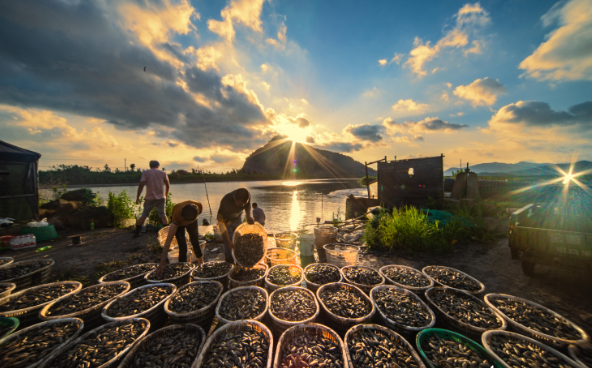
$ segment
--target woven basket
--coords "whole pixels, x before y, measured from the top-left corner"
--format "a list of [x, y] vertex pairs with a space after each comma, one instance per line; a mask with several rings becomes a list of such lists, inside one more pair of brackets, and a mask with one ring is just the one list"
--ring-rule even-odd
[[[219, 276], [208, 278], [204, 278], [196, 276], [194, 271], [198, 268], [197, 267], [191, 272], [191, 276], [194, 281], [215, 281], [220, 282], [224, 287], [225, 292], [228, 288], [228, 279], [229, 275], [233, 272], [235, 266], [233, 264], [232, 266], [226, 274]], [[206, 262], [209, 263], [227, 263], [224, 261], [212, 261], [210, 262]]]
[[335, 237], [337, 236], [338, 228], [335, 227], [331, 225], [322, 225], [324, 226], [319, 226], [314, 228], [314, 233], [315, 237]]
[[239, 271], [235, 266], [228, 275], [228, 289], [232, 289], [237, 287], [248, 286], [254, 286], [265, 287], [265, 278], [268, 272], [268, 266], [264, 264], [257, 264], [252, 268], [263, 268], [265, 271], [264, 275], [259, 278], [255, 280], [245, 281], [238, 281], [233, 279], [233, 276]]
[[344, 343], [338, 334], [333, 330], [325, 325], [314, 323], [306, 323], [294, 326], [285, 331], [281, 336], [278, 342], [275, 354], [273, 368], [281, 368], [281, 355], [284, 345], [286, 344], [296, 337], [303, 335], [320, 335], [324, 338], [336, 342], [342, 352], [343, 368], [348, 368], [347, 355]]
[[[303, 271], [301, 267], [296, 265], [278, 265], [270, 268], [267, 273], [265, 277], [265, 283], [266, 289], [270, 292], [274, 291], [280, 288], [291, 286], [300, 286], [302, 282], [303, 278]], [[289, 267], [290, 273], [294, 274], [299, 273], [300, 277], [298, 281], [292, 284], [286, 285], [278, 285], [274, 284], [269, 281], [269, 277], [273, 271], [273, 270], [277, 268], [281, 268], [282, 267]]]
[[372, 330], [376, 333], [381, 333], [385, 336], [388, 335], [395, 339], [400, 345], [404, 346], [411, 355], [419, 368], [426, 368], [421, 359], [419, 355], [413, 347], [407, 340], [397, 333], [385, 327], [375, 324], [360, 324], [349, 329], [345, 335], [344, 340], [345, 350], [347, 355], [348, 363], [349, 367], [353, 368], [356, 367], [351, 356], [349, 348], [350, 341], [354, 337], [355, 333], [361, 330]]
[[0, 269], [6, 267], [14, 262], [14, 258], [12, 257], [0, 257]]
[[127, 368], [133, 365], [135, 355], [142, 350], [143, 346], [147, 344], [154, 339], [162, 336], [170, 334], [178, 330], [182, 330], [188, 332], [195, 332], [201, 335], [201, 343], [197, 346], [192, 346], [195, 350], [195, 357], [193, 364], [200, 355], [202, 349], [206, 339], [206, 334], [200, 326], [192, 324], [187, 324], [183, 325], [171, 325], [158, 330], [137, 340], [133, 347], [121, 362], [117, 368]]
[[568, 348], [568, 353], [570, 358], [579, 364], [584, 368], [589, 368], [592, 366], [589, 364], [587, 364], [582, 360], [581, 355], [582, 354], [580, 350], [582, 348], [589, 349], [587, 350], [592, 349], [590, 345], [591, 344], [587, 344], [583, 346], [570, 345]]
[[257, 223], [250, 224], [246, 222], [240, 225], [235, 229], [233, 237], [233, 243], [235, 244], [239, 243], [239, 239], [244, 235], [255, 234], [261, 236], [262, 240], [261, 248], [262, 252], [261, 258], [257, 260], [254, 264], [244, 264], [244, 260], [240, 260], [236, 258], [235, 252], [236, 248], [232, 249], [231, 253], [235, 263], [245, 266], [253, 266], [253, 265], [261, 262], [265, 259], [266, 255], [267, 246], [268, 242], [267, 233], [265, 229], [261, 224]]
[[[186, 323], [198, 324], [203, 327], [209, 323], [214, 316], [216, 306], [223, 292], [224, 287], [219, 281], [195, 281], [184, 286], [178, 289], [173, 296], [166, 301], [164, 305], [164, 311], [169, 317], [171, 323], [183, 324]], [[191, 286], [200, 284], [213, 284], [218, 285], [219, 291], [214, 301], [208, 305], [198, 310], [186, 313], [177, 313], [170, 310], [169, 306], [174, 297], [184, 289]]]
[[[427, 276], [419, 270], [411, 267], [400, 265], [389, 265], [381, 267], [379, 271], [381, 275], [385, 278], [387, 284], [398, 286], [398, 287], [410, 290], [416, 293], [421, 296], [428, 289], [434, 287], [434, 280], [430, 277]], [[429, 285], [422, 287], [416, 287], [403, 284], [395, 282], [386, 275], [385, 271], [390, 268], [394, 268], [405, 269], [410, 270], [417, 273], [429, 281]]]
[[0, 299], [9, 296], [16, 287], [16, 284], [12, 283], [0, 283], [0, 290], [1, 290], [5, 288], [7, 289], [2, 292], [0, 292]]
[[[464, 335], [475, 340], [479, 340], [484, 332], [491, 330], [506, 330], [507, 326], [506, 320], [499, 315], [497, 311], [485, 303], [480, 299], [462, 290], [445, 287], [435, 287], [427, 290], [425, 294], [427, 299], [438, 318], [441, 321], [450, 329], [461, 332]], [[488, 329], [474, 326], [459, 320], [449, 315], [436, 305], [432, 299], [432, 295], [436, 292], [443, 292], [467, 296], [478, 303], [487, 307], [491, 312], [497, 316], [497, 319], [502, 323], [500, 327], [493, 329]]]
[[226, 298], [233, 293], [237, 292], [241, 290], [248, 289], [255, 290], [259, 292], [264, 296], [265, 300], [265, 306], [263, 312], [259, 315], [253, 318], [251, 318], [248, 320], [262, 321], [268, 310], [269, 301], [268, 294], [266, 290], [260, 287], [254, 286], [247, 286], [245, 287], [241, 287], [226, 291], [219, 299], [215, 309], [215, 315], [221, 323], [219, 324], [229, 324], [235, 321], [228, 320], [220, 316], [219, 309], [220, 311], [220, 307]]
[[[359, 266], [346, 266], [340, 269], [343, 276], [344, 281], [357, 287], [369, 295], [370, 291], [375, 287], [380, 286], [385, 284], [385, 279], [383, 275], [379, 272], [371, 267]], [[377, 284], [370, 285], [357, 283], [347, 278], [344, 270], [350, 269], [351, 268], [357, 268], [369, 270], [376, 272], [381, 278], [381, 282]]]
[[[525, 299], [505, 294], [496, 294], [490, 293], [485, 296], [484, 299], [487, 304], [507, 321], [511, 329], [523, 335], [529, 336], [548, 345], [559, 347], [565, 347], [570, 344], [580, 345], [584, 344], [590, 340], [590, 338], [584, 330], [574, 323], [561, 315], [541, 305]], [[581, 339], [577, 340], [567, 340], [542, 333], [527, 327], [511, 319], [493, 304], [493, 299], [507, 299], [519, 301], [533, 306], [539, 308], [572, 326], [581, 334]]]
[[269, 308], [269, 315], [272, 321], [273, 330], [279, 333], [282, 333], [286, 330], [294, 326], [299, 325], [306, 323], [310, 323], [315, 322], [319, 315], [320, 310], [315, 294], [311, 291], [305, 288], [292, 286], [288, 286], [274, 291], [270, 295], [268, 304], [271, 305], [271, 302], [275, 294], [279, 291], [284, 292], [290, 290], [297, 290], [302, 291], [307, 293], [311, 296], [314, 301], [316, 308], [316, 310], [313, 316], [307, 319], [299, 321], [291, 321], [283, 320], [277, 317], [272, 313], [271, 308]]
[[144, 277], [146, 281], [146, 283], [151, 284], [166, 283], [173, 284], [178, 287], [180, 287], [190, 282], [191, 278], [191, 272], [195, 269], [196, 265], [188, 262], [180, 262], [176, 264], [181, 264], [181, 263], [185, 264], [189, 266], [189, 268], [186, 272], [179, 276], [172, 278], [164, 280], [150, 280], [149, 277], [157, 271], [155, 270], [151, 271], [147, 273]]
[[[130, 291], [122, 296], [114, 299], [105, 305], [101, 313], [102, 318], [109, 322], [113, 322], [136, 318], [143, 318], [150, 321], [150, 327], [155, 330], [161, 327], [165, 324], [168, 317], [164, 310], [164, 303], [169, 299], [170, 299], [177, 289], [175, 284], [161, 283], [159, 284], [153, 284], [145, 285]], [[173, 291], [166, 297], [158, 303], [147, 310], [134, 315], [119, 317], [112, 317], [108, 315], [109, 307], [116, 301], [123, 298], [129, 297], [141, 289], [148, 288], [158, 286], [164, 286], [169, 288]]]
[[51, 363], [63, 353], [74, 347], [84, 340], [98, 334], [104, 329], [110, 328], [129, 323], [130, 321], [142, 322], [143, 332], [137, 337], [135, 341], [130, 344], [120, 351], [117, 355], [107, 362], [100, 366], [94, 368], [106, 368], [110, 367], [112, 368], [116, 367], [129, 350], [148, 333], [151, 326], [149, 321], [143, 318], [132, 318], [109, 323], [96, 328], [86, 333], [70, 343], [54, 351], [38, 368], [53, 368], [60, 364], [57, 361], [55, 366]]
[[[130, 284], [125, 281], [113, 281], [91, 286], [74, 293], [68, 295], [68, 296], [57, 301], [53, 301], [43, 307], [39, 314], [40, 320], [46, 321], [67, 318], [79, 318], [84, 321], [86, 330], [91, 330], [99, 326], [105, 322], [101, 315], [103, 307], [112, 300], [125, 294], [130, 290]], [[99, 288], [110, 285], [119, 285], [117, 284], [125, 286], [124, 290], [111, 298], [84, 310], [65, 315], [47, 315], [50, 311], [58, 302], [62, 302], [72, 297], [73, 296], [88, 290]]]
[[155, 263], [148, 263], [144, 264], [133, 265], [119, 270], [114, 271], [103, 276], [97, 281], [100, 283], [104, 283], [114, 281], [126, 281], [130, 284], [130, 288], [133, 289], [143, 285], [146, 285], [147, 283], [144, 277], [149, 271], [126, 279], [105, 281], [109, 276], [115, 273], [124, 269], [140, 265], [144, 265], [149, 264], [154, 265], [154, 269], [159, 265]]
[[56, 282], [48, 284], [40, 285], [12, 294], [0, 300], [0, 306], [12, 300], [20, 298], [23, 294], [34, 293], [37, 289], [49, 286], [68, 285], [76, 286], [74, 290], [62, 296], [51, 301], [34, 306], [18, 310], [4, 312], [0, 312], [0, 317], [13, 317], [18, 318], [22, 327], [29, 326], [39, 322], [39, 313], [42, 308], [48, 304], [54, 301], [60, 300], [72, 294], [77, 292], [82, 288], [82, 284], [80, 282], [72, 281], [64, 281], [60, 282]]
[[423, 351], [422, 346], [424, 341], [433, 335], [439, 336], [439, 337], [453, 340], [472, 350], [482, 359], [486, 359], [490, 363], [492, 368], [503, 368], [503, 366], [478, 343], [458, 333], [444, 329], [434, 328], [430, 328], [419, 332], [416, 338], [416, 346], [420, 356], [423, 358], [429, 368], [436, 368], [436, 367]]
[[[306, 276], [306, 271], [307, 273], [308, 268], [317, 265], [319, 265], [319, 263], [312, 263], [305, 267], [303, 271], [303, 277], [306, 283], [307, 288], [312, 291], [316, 293], [316, 292], [320, 286], [323, 286], [321, 284], [317, 284], [310, 281], [308, 279]], [[330, 264], [321, 264], [323, 265], [335, 268], [339, 271], [340, 278], [337, 282], [343, 282], [343, 276], [340, 270], [337, 266]]]
[[[370, 292], [370, 296], [379, 315], [381, 320], [388, 328], [392, 329], [396, 332], [410, 337], [411, 335], [427, 328], [432, 328], [436, 322], [436, 317], [433, 311], [429, 307], [421, 298], [411, 291], [394, 285], [382, 285], [375, 288]], [[383, 290], [384, 289], [395, 289], [403, 292], [409, 297], [421, 303], [424, 308], [428, 311], [431, 316], [431, 321], [427, 325], [420, 327], [416, 327], [406, 326], [396, 322], [387, 317], [378, 306], [375, 300], [374, 293], [379, 290]]]
[[11, 318], [6, 318], [0, 317], [0, 326], [9, 328], [8, 332], [7, 330], [3, 335], [0, 335], [0, 345], [2, 344], [3, 340], [4, 339], [11, 335], [19, 326], [19, 321], [17, 318], [9, 317]]
[[[64, 347], [76, 339], [80, 334], [84, 328], [84, 323], [81, 319], [77, 318], [65, 318], [63, 319], [59, 319], [36, 324], [27, 328], [20, 330], [1, 341], [2, 345], [9, 343], [9, 342], [29, 334], [33, 331], [51, 324], [69, 322], [76, 324], [78, 327], [77, 331], [70, 337], [67, 340], [51, 349], [52, 352]], [[38, 366], [47, 360], [51, 355], [50, 351], [46, 356], [32, 364], [26, 367], [29, 368], [33, 368]]]
[[337, 243], [334, 242], [323, 245], [323, 251], [326, 257], [327, 263], [335, 265], [340, 268], [347, 266], [353, 266], [357, 265], [358, 260], [359, 256], [359, 252], [360, 248], [356, 246], [349, 244], [341, 243]]
[[488, 331], [482, 335], [482, 342], [484, 347], [490, 355], [500, 362], [504, 368], [512, 368], [494, 352], [489, 343], [491, 338], [495, 336], [504, 336], [514, 341], [521, 343], [531, 343], [550, 353], [560, 360], [563, 363], [575, 368], [582, 368], [582, 366], [573, 360], [556, 350], [540, 342], [525, 336], [513, 332], [501, 331]]
[[277, 265], [298, 265], [298, 258], [297, 253], [293, 250], [288, 249], [284, 248], [273, 247], [268, 249], [265, 258], [267, 264], [270, 268]]
[[446, 269], [457, 272], [465, 276], [473, 281], [479, 285], [480, 289], [476, 291], [470, 291], [462, 289], [458, 289], [477, 296], [481, 295], [485, 290], [485, 285], [478, 280], [471, 276], [459, 270], [450, 267], [442, 266], [427, 266], [422, 269], [422, 273], [426, 276], [434, 281], [435, 285], [444, 287], [453, 288], [452, 286], [441, 283], [431, 277], [428, 273], [431, 269], [436, 268]]
[[[168, 231], [169, 233], [170, 226], [167, 225], [158, 231], [157, 240], [161, 244], [159, 245], [164, 246], [165, 243], [168, 236]], [[173, 236], [169, 249], [172, 249], [173, 247], [178, 245], [178, 243], [176, 237], [177, 236]]]
[[46, 283], [48, 281], [51, 271], [51, 269], [56, 262], [52, 259], [35, 259], [13, 263], [7, 266], [6, 268], [10, 268], [17, 267], [21, 265], [25, 265], [42, 262], [43, 267], [28, 274], [12, 279], [0, 280], [0, 282], [5, 283], [13, 283], [17, 286], [15, 290], [20, 290], [29, 288], [33, 286]]
[[[327, 317], [327, 320], [330, 326], [339, 333], [343, 334], [352, 327], [357, 324], [364, 323], [369, 323], [372, 319], [376, 311], [374, 304], [372, 301], [362, 290], [355, 286], [347, 283], [340, 282], [338, 283], [331, 283], [323, 285], [316, 291], [317, 299], [321, 306]], [[371, 311], [368, 315], [358, 318], [345, 318], [337, 315], [330, 311], [325, 305], [321, 297], [323, 291], [330, 288], [349, 288], [358, 292], [360, 296], [368, 301], [372, 307]]]
[[196, 361], [191, 368], [207, 367], [205, 360], [212, 345], [220, 336], [228, 332], [253, 330], [259, 332], [263, 332], [269, 340], [269, 347], [267, 363], [264, 367], [271, 368], [273, 359], [273, 336], [270, 330], [263, 324], [257, 321], [251, 320], [241, 320], [224, 325], [213, 333], [206, 341], [201, 353]]

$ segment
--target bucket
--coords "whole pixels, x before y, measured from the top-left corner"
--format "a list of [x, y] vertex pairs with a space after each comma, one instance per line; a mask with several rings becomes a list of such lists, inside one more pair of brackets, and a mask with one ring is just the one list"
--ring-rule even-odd
[[315, 238], [314, 234], [302, 234], [299, 239], [300, 245], [299, 244], [300, 250], [301, 257], [302, 256], [313, 256], [313, 247], [315, 239]]

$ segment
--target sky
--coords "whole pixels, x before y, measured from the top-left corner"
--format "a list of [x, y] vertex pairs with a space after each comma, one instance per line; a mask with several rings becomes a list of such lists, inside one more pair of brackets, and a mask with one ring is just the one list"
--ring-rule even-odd
[[343, 153], [361, 161], [373, 161], [385, 156], [398, 159], [444, 155], [446, 168], [466, 163], [534, 161], [559, 163], [579, 159], [592, 160], [592, 0], [547, 1], [543, 0], [426, 1], [272, 0], [22, 0], [0, 2], [0, 139], [42, 154], [40, 170], [64, 163], [124, 169], [126, 164], [147, 169], [149, 160], [158, 159], [167, 170], [198, 168], [219, 172], [241, 167], [248, 155], [278, 134], [320, 148]]

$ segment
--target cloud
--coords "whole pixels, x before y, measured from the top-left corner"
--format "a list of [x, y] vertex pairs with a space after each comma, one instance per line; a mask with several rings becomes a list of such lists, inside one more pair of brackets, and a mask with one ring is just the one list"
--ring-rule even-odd
[[379, 142], [384, 138], [379, 134], [382, 129], [382, 125], [376, 125], [362, 124], [360, 125], [348, 125], [344, 130], [344, 132], [348, 133], [360, 140], [374, 142]]
[[321, 148], [332, 151], [341, 152], [347, 152], [345, 153], [351, 152], [358, 151], [363, 148], [363, 145], [359, 143], [343, 142], [332, 142], [321, 146]]
[[383, 91], [379, 89], [376, 87], [371, 88], [373, 89], [367, 90], [362, 94], [362, 97], [367, 98], [371, 98], [378, 97], [382, 92]]
[[460, 86], [456, 87], [453, 93], [459, 97], [471, 101], [473, 106], [490, 106], [495, 103], [499, 94], [503, 94], [506, 92], [506, 88], [496, 79], [490, 79], [486, 77], [482, 79], [477, 79], [467, 86]]
[[525, 70], [524, 75], [539, 80], [554, 80], [558, 81], [575, 80], [592, 80], [592, 0], [573, 0], [566, 2], [559, 2], [547, 13], [541, 17], [544, 26], [548, 26], [554, 23], [558, 23], [559, 27], [548, 34], [545, 42], [541, 43], [536, 50], [519, 64], [519, 68]]
[[208, 161], [208, 158], [198, 157], [200, 156], [197, 156], [193, 157], [193, 159], [194, 161], [202, 163]]
[[219, 35], [228, 41], [231, 42], [235, 39], [235, 23], [238, 23], [259, 33], [262, 33], [261, 21], [260, 16], [264, 0], [231, 0], [230, 4], [221, 11], [222, 21], [212, 19], [208, 20], [207, 24], [210, 31]]
[[220, 164], [221, 163], [226, 163], [234, 160], [238, 158], [237, 156], [231, 154], [227, 154], [219, 153], [220, 154], [215, 154], [210, 156], [210, 160]]
[[315, 143], [315, 138], [312, 136], [307, 136], [306, 139], [306, 143], [313, 144]]
[[292, 117], [288, 118], [292, 121], [291, 122], [297, 125], [301, 128], [305, 128], [310, 126], [310, 124], [309, 120], [304, 117], [300, 116], [295, 118]]
[[450, 100], [449, 99], [449, 96], [447, 92], [445, 91], [444, 91], [441, 96], [441, 100], [446, 101]]
[[410, 113], [417, 115], [423, 114], [428, 111], [430, 107], [428, 104], [416, 102], [411, 99], [403, 100], [401, 99], [391, 107], [395, 112]]
[[285, 49], [285, 47], [287, 39], [286, 35], [287, 31], [287, 26], [283, 23], [282, 23], [279, 28], [279, 29], [277, 33], [277, 40], [272, 38], [270, 38], [266, 39], [266, 43], [270, 44], [280, 49]]
[[[414, 41], [414, 47], [409, 53], [409, 59], [403, 64], [419, 77], [424, 76], [428, 73], [424, 70], [424, 65], [433, 59], [443, 50], [447, 48], [463, 48], [469, 44], [469, 38], [475, 33], [477, 29], [490, 23], [489, 13], [481, 7], [479, 3], [473, 4], [466, 4], [457, 12], [454, 28], [450, 30], [432, 47], [430, 41], [424, 42], [417, 36]], [[465, 50], [465, 56], [471, 53], [481, 53], [482, 42], [473, 40], [471, 48]]]
[[[256, 96], [240, 74], [220, 76], [214, 68], [199, 69], [195, 52], [190, 55], [196, 63], [176, 63], [155, 53], [154, 45], [176, 33], [185, 29], [172, 27], [161, 40], [152, 34], [149, 47], [139, 40], [140, 35], [126, 28], [128, 21], [119, 11], [125, 7], [121, 1], [116, 8], [104, 2], [67, 2], [55, 0], [24, 0], [15, 2], [3, 2], [0, 6], [0, 39], [12, 39], [0, 47], [0, 104], [51, 110], [104, 120], [118, 129], [134, 131], [147, 130], [155, 131], [162, 140], [170, 139], [195, 147], [219, 146], [238, 150], [252, 148], [267, 142], [266, 129], [270, 125]], [[152, 3], [133, 1], [134, 6], [146, 6], [152, 15], [159, 8], [167, 15], [169, 2], [161, 1]]]
[[385, 66], [387, 64], [387, 60], [385, 59], [382, 59], [378, 60], [379, 65], [381, 66]]
[[393, 63], [393, 62], [399, 65], [405, 55], [406, 54], [403, 54], [395, 53], [393, 57], [390, 61], [389, 63]]
[[447, 122], [437, 117], [428, 117], [419, 121], [406, 121], [402, 123], [398, 123], [391, 118], [388, 118], [383, 121], [382, 125], [386, 130], [389, 135], [402, 134], [412, 134], [416, 136], [420, 136], [420, 134], [439, 133], [437, 132], [449, 133], [463, 129], [468, 127], [468, 125]]
[[536, 101], [518, 101], [518, 102], [507, 105], [498, 110], [489, 122], [489, 127], [494, 130], [502, 130], [509, 126], [513, 126], [520, 125], [534, 127], [561, 127], [559, 128], [573, 127], [580, 131], [592, 131], [592, 101], [589, 101], [569, 107], [568, 111], [557, 111], [552, 109], [547, 103]]

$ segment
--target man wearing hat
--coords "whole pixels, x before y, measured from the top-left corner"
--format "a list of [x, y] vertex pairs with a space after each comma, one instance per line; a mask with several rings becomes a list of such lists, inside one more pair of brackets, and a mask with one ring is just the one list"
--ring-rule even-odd
[[198, 224], [197, 220], [202, 211], [203, 207], [201, 203], [196, 201], [188, 200], [175, 205], [172, 214], [172, 220], [166, 241], [163, 247], [160, 263], [157, 269], [157, 274], [160, 278], [167, 262], [167, 255], [174, 235], [175, 236], [179, 247], [179, 262], [187, 262], [187, 244], [185, 236], [185, 229], [189, 233], [190, 241], [193, 246], [193, 250], [199, 264], [203, 264], [203, 256], [199, 243]]

